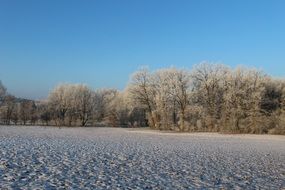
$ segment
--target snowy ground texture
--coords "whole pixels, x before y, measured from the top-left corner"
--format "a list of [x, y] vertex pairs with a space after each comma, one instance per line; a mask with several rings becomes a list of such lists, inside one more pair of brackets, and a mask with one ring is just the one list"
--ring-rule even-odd
[[47, 127], [28, 127], [0, 126], [0, 189], [137, 189], [203, 189], [207, 188], [221, 189], [285, 189], [285, 136], [255, 135], [225, 135], [204, 133], [188, 134], [177, 134], [135, 129], [93, 128], [67, 128]]

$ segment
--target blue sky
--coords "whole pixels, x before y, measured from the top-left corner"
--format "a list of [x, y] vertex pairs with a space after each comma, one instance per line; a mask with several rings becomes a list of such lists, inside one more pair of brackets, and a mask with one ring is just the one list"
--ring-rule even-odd
[[152, 69], [173, 66], [180, 68], [189, 68], [202, 61], [217, 62], [232, 66], [243, 65], [262, 69], [272, 76], [285, 77], [285, 1], [280, 0], [161, 0], [60, 0], [0, 0], [0, 78], [7, 87], [10, 93], [21, 97], [39, 99], [47, 97], [48, 93], [57, 83], [64, 82], [85, 83], [94, 88], [105, 87], [123, 89], [128, 82], [130, 74], [143, 65], [147, 65]]

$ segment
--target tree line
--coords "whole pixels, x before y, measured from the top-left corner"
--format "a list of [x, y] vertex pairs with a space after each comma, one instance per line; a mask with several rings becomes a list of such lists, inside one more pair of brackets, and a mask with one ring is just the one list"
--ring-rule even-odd
[[217, 64], [203, 63], [197, 65], [190, 70], [186, 69], [168, 68], [153, 71], [143, 68], [133, 74], [125, 90], [121, 91], [114, 89], [104, 89], [94, 90], [84, 84], [60, 84], [51, 91], [47, 99], [42, 101], [37, 101], [20, 99], [8, 94], [4, 85], [0, 82], [0, 123], [6, 125], [14, 124], [27, 125], [85, 126], [141, 127], [148, 126], [153, 129], [183, 131], [204, 131], [234, 133], [251, 133], [260, 134], [264, 133], [285, 134], [285, 81], [281, 79], [275, 79], [258, 70], [240, 67], [232, 69], [225, 65]]

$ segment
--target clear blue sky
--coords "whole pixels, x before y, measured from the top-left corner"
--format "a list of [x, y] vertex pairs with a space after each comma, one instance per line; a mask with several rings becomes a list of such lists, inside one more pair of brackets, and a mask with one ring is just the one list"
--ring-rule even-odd
[[123, 89], [127, 82], [131, 73], [143, 65], [147, 65], [152, 69], [171, 66], [191, 68], [192, 65], [202, 61], [219, 62], [232, 66], [243, 65], [260, 68], [272, 76], [285, 77], [285, 0], [279, 0], [122, 0], [0, 0], [0, 79], [8, 88], [9, 92], [17, 96], [29, 98], [45, 98], [50, 90], [58, 83], [63, 82], [85, 83], [94, 88], [109, 87]]

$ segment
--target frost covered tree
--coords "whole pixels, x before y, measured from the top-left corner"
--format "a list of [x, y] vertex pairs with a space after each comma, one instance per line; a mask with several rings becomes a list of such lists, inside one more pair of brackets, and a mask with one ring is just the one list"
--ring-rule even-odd
[[[189, 104], [191, 81], [189, 73], [187, 70], [176, 70], [176, 68], [173, 72], [173, 76], [174, 75], [171, 81], [171, 84], [173, 91], [169, 91], [172, 92], [172, 96], [174, 97], [174, 101], [175, 101], [178, 108], [179, 114], [179, 127], [180, 131], [184, 131], [186, 126], [185, 127], [186, 116], [190, 105]], [[189, 127], [188, 125], [187, 123], [187, 127]]]
[[61, 84], [59, 85], [53, 89], [49, 95], [48, 100], [49, 106], [53, 114], [53, 118], [57, 126], [58, 125], [65, 125], [65, 122], [67, 114], [71, 107], [70, 102], [72, 102], [73, 97], [72, 96], [72, 85], [68, 84]]
[[262, 98], [262, 103], [261, 107], [262, 109], [262, 113], [264, 113], [264, 118], [263, 123], [267, 128], [269, 133], [278, 134], [285, 134], [285, 80], [280, 80], [272, 79], [266, 83], [265, 93], [264, 94]]
[[269, 115], [274, 112], [281, 108], [282, 104], [282, 91], [284, 87], [284, 83], [282, 80], [278, 80], [270, 79], [266, 81], [265, 86], [264, 94], [262, 96], [261, 108], [263, 113], [267, 115]]
[[196, 65], [191, 72], [191, 77], [193, 84], [193, 94], [195, 103], [202, 108], [202, 119], [205, 124], [209, 130], [217, 130], [218, 126], [219, 119], [221, 118], [221, 114], [223, 102], [223, 95], [225, 91], [226, 83], [226, 77], [229, 73], [229, 69], [225, 66], [220, 64], [211, 64], [207, 62]]
[[174, 127], [174, 126], [178, 126], [179, 131], [184, 131], [186, 128], [186, 117], [189, 106], [189, 98], [191, 81], [189, 72], [186, 70], [179, 70], [175, 68], [169, 68], [167, 69], [162, 69], [154, 73], [155, 85], [156, 97], [155, 95], [156, 107], [156, 113], [158, 116], [160, 123], [160, 127], [163, 129], [170, 129]]
[[28, 123], [26, 122], [32, 121], [36, 110], [36, 107], [34, 101], [28, 100], [23, 100], [18, 104], [19, 106], [18, 117], [21, 122], [22, 125], [26, 125]]
[[5, 117], [2, 115], [6, 114], [4, 112], [5, 108], [2, 107], [2, 105], [4, 102], [4, 98], [6, 95], [6, 88], [3, 84], [1, 80], [0, 81], [0, 113], [1, 121], [5, 120], [3, 118]]
[[85, 126], [87, 123], [92, 117], [93, 112], [95, 103], [94, 94], [93, 94], [91, 89], [89, 89], [86, 85], [78, 84], [80, 85], [75, 85], [74, 88], [73, 95], [74, 99], [71, 103], [70, 101], [71, 107], [72, 107], [79, 118], [81, 126]]
[[3, 100], [2, 106], [0, 108], [0, 113], [2, 122], [7, 125], [10, 125], [13, 119], [14, 112], [16, 111], [16, 98], [14, 96], [10, 95], [6, 95]]
[[114, 97], [110, 100], [106, 107], [107, 113], [105, 118], [105, 122], [109, 125], [113, 126], [114, 127], [142, 127], [146, 126], [146, 120], [145, 111], [143, 108], [135, 106], [132, 102], [128, 93], [128, 91], [124, 91], [120, 92], [117, 92]]
[[44, 100], [45, 101], [41, 101], [37, 107], [37, 111], [38, 117], [41, 122], [41, 124], [45, 124], [46, 126], [51, 125], [52, 115], [51, 109], [49, 107], [48, 102]]
[[145, 109], [148, 121], [149, 126], [152, 128], [157, 128], [155, 119], [154, 112], [156, 108], [155, 98], [156, 94], [155, 86], [152, 74], [145, 68], [143, 68], [138, 71], [132, 75], [130, 84], [128, 86], [128, 90], [129, 94], [133, 100], [137, 105], [142, 107]]
[[95, 105], [94, 112], [95, 110], [94, 118], [95, 122], [103, 122], [107, 116], [108, 115], [108, 111], [109, 105], [112, 101], [117, 95], [119, 93], [118, 90], [114, 89], [99, 89], [94, 92], [95, 103], [94, 107]]
[[176, 108], [174, 96], [173, 97], [174, 90], [171, 82], [172, 82], [174, 74], [172, 69], [162, 69], [157, 71], [153, 74], [153, 75], [155, 91], [156, 91], [155, 98], [155, 103], [156, 107], [153, 113], [154, 113], [156, 124], [156, 128], [158, 128], [162, 130], [169, 130], [177, 125], [176, 119], [177, 115], [175, 108]]
[[1, 101], [2, 103], [4, 97], [5, 97], [7, 89], [6, 88], [1, 81], [0, 79], [0, 104], [1, 106]]
[[265, 81], [267, 80], [266, 76], [262, 73], [253, 69], [246, 69], [240, 67], [230, 73], [227, 78], [226, 91], [224, 95], [225, 103], [223, 109], [224, 124], [224, 128], [233, 132], [254, 133], [264, 133], [260, 127], [261, 111], [260, 113], [261, 107], [262, 95], [265, 89]]
[[280, 134], [285, 134], [285, 80], [283, 80], [282, 83], [282, 97], [281, 106], [280, 110], [281, 109], [279, 117], [279, 123], [275, 132], [275, 133]]
[[119, 127], [117, 126], [126, 127], [128, 126], [129, 118], [129, 108], [127, 102], [126, 103], [125, 93], [121, 92], [117, 92], [109, 102], [106, 107], [107, 113], [105, 119], [106, 122], [110, 125], [114, 127]]

